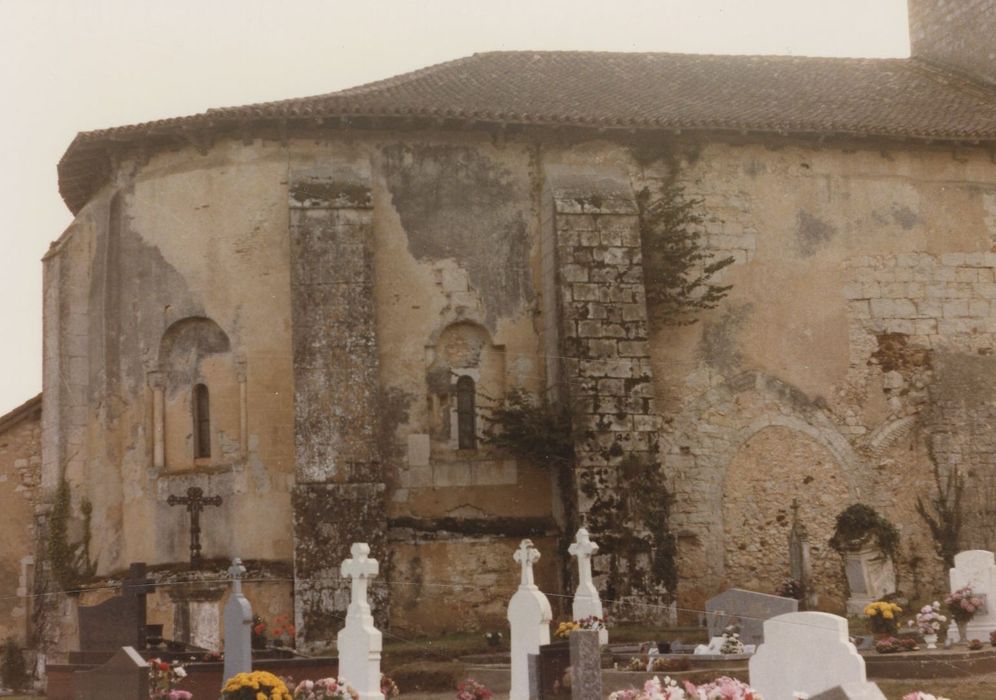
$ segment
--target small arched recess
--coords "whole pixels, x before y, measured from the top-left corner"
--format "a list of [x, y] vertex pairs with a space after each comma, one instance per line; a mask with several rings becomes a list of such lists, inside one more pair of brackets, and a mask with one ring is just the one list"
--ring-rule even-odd
[[154, 445], [152, 458], [153, 466], [173, 471], [198, 467], [225, 466], [245, 456], [245, 367], [233, 351], [229, 337], [217, 323], [207, 317], [188, 317], [173, 323], [164, 333], [159, 345], [158, 366], [150, 375], [153, 398]]

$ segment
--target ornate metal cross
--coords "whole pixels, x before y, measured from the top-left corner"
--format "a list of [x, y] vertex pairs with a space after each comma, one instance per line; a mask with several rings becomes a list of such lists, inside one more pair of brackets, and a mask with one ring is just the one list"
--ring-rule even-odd
[[207, 506], [220, 506], [222, 502], [222, 496], [203, 497], [203, 489], [197, 487], [188, 487], [187, 496], [181, 497], [170, 495], [167, 500], [168, 506], [185, 505], [190, 515], [191, 526], [190, 531], [190, 564], [192, 568], [199, 568], [201, 564], [200, 523], [200, 512]]
[[540, 553], [529, 539], [524, 539], [513, 556], [514, 560], [521, 565], [521, 571], [520, 586], [534, 586], [533, 564], [540, 559]]

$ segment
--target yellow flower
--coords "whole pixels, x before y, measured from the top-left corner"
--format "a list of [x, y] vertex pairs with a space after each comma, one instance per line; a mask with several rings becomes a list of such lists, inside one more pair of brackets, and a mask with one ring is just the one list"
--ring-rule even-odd
[[893, 619], [894, 617], [892, 610], [886, 609], [883, 613], [883, 618], [886, 619]]

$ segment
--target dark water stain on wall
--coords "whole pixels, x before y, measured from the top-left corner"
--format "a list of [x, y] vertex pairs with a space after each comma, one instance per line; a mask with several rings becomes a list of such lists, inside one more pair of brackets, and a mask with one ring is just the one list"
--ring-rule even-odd
[[806, 211], [800, 211], [797, 215], [795, 234], [798, 251], [805, 257], [810, 257], [816, 253], [837, 234], [836, 227], [824, 220]]
[[894, 205], [892, 209], [891, 214], [893, 221], [904, 230], [909, 231], [919, 223], [919, 217], [912, 209], [904, 205]]
[[532, 299], [528, 265], [529, 245], [526, 222], [529, 208], [528, 181], [518, 181], [511, 172], [475, 149], [465, 147], [394, 144], [383, 148], [383, 164], [387, 185], [408, 238], [410, 252], [419, 260], [453, 259], [467, 271], [471, 283], [479, 293], [485, 307], [486, 321], [493, 331], [496, 317], [514, 315], [523, 303]]
[[743, 328], [753, 309], [751, 304], [744, 304], [739, 306], [732, 306], [727, 308], [718, 319], [704, 323], [702, 335], [700, 342], [700, 351], [705, 362], [711, 367], [724, 373], [729, 373], [739, 368], [742, 358], [739, 349], [738, 335]]

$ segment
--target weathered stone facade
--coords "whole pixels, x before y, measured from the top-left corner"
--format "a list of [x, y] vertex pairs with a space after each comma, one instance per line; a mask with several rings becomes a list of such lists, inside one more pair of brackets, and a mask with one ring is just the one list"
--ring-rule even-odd
[[[337, 631], [348, 598], [337, 571], [353, 540], [367, 541], [383, 569], [372, 590], [375, 613], [394, 629], [442, 633], [504, 624], [502, 605], [518, 584], [510, 556], [521, 538], [530, 537], [543, 553], [536, 576], [547, 592], [571, 590], [565, 543], [582, 522], [602, 546], [593, 566], [611, 616], [666, 620], [673, 600], [690, 609], [730, 584], [769, 592], [787, 577], [792, 500], [809, 532], [819, 606], [837, 610], [846, 596], [840, 558], [827, 545], [836, 514], [855, 501], [874, 506], [900, 529], [899, 577], [904, 592], [927, 595], [943, 586], [941, 566], [915, 503], [934, 494], [935, 477], [959, 468], [977, 487], [967, 506], [966, 544], [989, 546], [993, 459], [992, 362], [996, 332], [996, 178], [992, 140], [807, 131], [564, 125], [346, 112], [330, 119], [300, 111], [276, 120], [253, 112], [229, 124], [220, 113], [175, 134], [121, 135], [103, 176], [65, 175], [77, 218], [45, 258], [45, 377], [41, 484], [48, 499], [63, 478], [70, 486], [76, 523], [83, 497], [94, 503], [93, 558], [99, 577], [112, 577], [139, 559], [168, 572], [186, 560], [187, 522], [166, 500], [194, 485], [224, 501], [202, 515], [208, 572], [236, 555], [276, 573], [254, 595], [270, 614], [295, 613], [300, 643], [321, 646]], [[735, 260], [718, 275], [731, 294], [692, 325], [672, 325], [648, 299], [636, 192], [672, 180], [703, 201], [702, 241], [709, 252]], [[514, 389], [569, 406], [574, 414], [576, 463], [566, 484], [550, 469], [487, 443], [489, 410]], [[169, 620], [168, 595], [154, 598], [155, 615]], [[996, 103], [981, 82], [967, 92]], [[69, 622], [55, 646], [72, 646]]]

